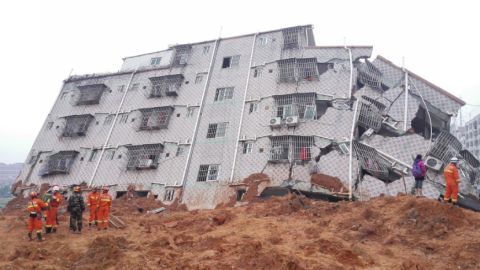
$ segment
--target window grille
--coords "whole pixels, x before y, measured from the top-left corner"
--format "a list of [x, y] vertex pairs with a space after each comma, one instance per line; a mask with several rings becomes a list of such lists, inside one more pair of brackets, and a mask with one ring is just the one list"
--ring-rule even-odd
[[353, 146], [354, 152], [360, 164], [361, 168], [373, 176], [379, 179], [389, 179], [390, 174], [389, 171], [389, 166], [390, 168], [389, 162], [379, 155], [377, 151], [373, 148], [369, 146], [363, 144], [353, 140]]
[[212, 164], [214, 165], [200, 165], [199, 172], [197, 177], [197, 181], [200, 182], [210, 181], [217, 180], [218, 176], [219, 170], [220, 165], [216, 164]]
[[162, 129], [168, 127], [169, 120], [174, 108], [169, 106], [164, 107], [159, 107], [143, 109], [139, 109], [142, 114], [141, 123], [139, 129], [144, 130]]
[[187, 60], [189, 55], [191, 51], [191, 46], [189, 45], [179, 45], [181, 46], [176, 46], [174, 50], [175, 50], [175, 55], [173, 59], [172, 65], [173, 67], [182, 66], [187, 64]]
[[249, 108], [249, 114], [250, 114], [257, 111], [258, 107], [258, 103], [256, 102], [252, 103], [250, 103]]
[[177, 74], [175, 75], [170, 75], [158, 77], [150, 78], [151, 84], [150, 98], [166, 96], [178, 96], [178, 91], [184, 78], [182, 74]]
[[175, 191], [174, 189], [166, 189], [165, 192], [164, 201], [172, 201], [174, 197]]
[[61, 151], [57, 153], [49, 156], [43, 166], [40, 172], [40, 176], [45, 176], [57, 174], [68, 174], [78, 153], [77, 151]]
[[115, 151], [116, 153], [115, 149], [110, 149], [106, 151], [105, 158], [108, 160], [113, 160], [115, 155]]
[[291, 28], [287, 28], [282, 30], [283, 40], [283, 49], [298, 49], [299, 47], [299, 37], [302, 30], [302, 28], [300, 27], [293, 27]]
[[314, 145], [314, 136], [275, 136], [270, 138], [270, 150], [269, 161], [282, 161], [297, 160], [306, 161], [311, 159], [311, 149]]
[[128, 146], [128, 155], [127, 170], [155, 169], [157, 168], [159, 163], [160, 155], [163, 151], [163, 144], [148, 144], [146, 145]]
[[114, 118], [114, 115], [112, 114], [110, 114], [106, 116], [104, 121], [104, 125], [110, 125], [112, 122]]
[[130, 113], [122, 113], [120, 117], [119, 123], [127, 123], [128, 118], [129, 114]]
[[428, 151], [427, 156], [432, 156], [439, 159], [445, 163], [443, 164], [448, 164], [450, 161], [450, 159], [458, 154], [462, 148], [460, 141], [455, 137], [446, 131], [442, 131], [436, 139], [431, 149]]
[[316, 97], [315, 93], [301, 93], [297, 94], [279, 95], [274, 96], [275, 105], [274, 110], [275, 117], [281, 117], [283, 120], [290, 116], [297, 116], [302, 119], [313, 119], [316, 115], [316, 103], [315, 101]]
[[225, 137], [227, 127], [228, 123], [226, 122], [222, 122], [224, 123], [219, 123], [209, 124], [207, 134], [207, 138], [214, 138]]
[[216, 89], [216, 92], [214, 100], [216, 102], [220, 102], [225, 100], [229, 100], [233, 99], [233, 97], [234, 87], [229, 87], [225, 88], [220, 88]]
[[253, 142], [244, 142], [243, 145], [243, 154], [252, 153], [253, 147]]
[[386, 107], [385, 105], [366, 96], [362, 96], [362, 99], [358, 119], [358, 125], [367, 129], [371, 128], [377, 132], [380, 131], [382, 125], [383, 119], [382, 115], [383, 111]]
[[196, 78], [195, 79], [195, 84], [198, 84], [202, 82], [203, 80], [203, 74], [197, 74]]
[[317, 66], [317, 62], [316, 58], [301, 58], [297, 59], [292, 57], [291, 59], [284, 59], [277, 61], [279, 71], [278, 76], [278, 81], [281, 83], [287, 83], [301, 81], [311, 81], [318, 80], [319, 76]]
[[365, 60], [365, 62], [358, 66], [358, 79], [362, 84], [370, 86], [372, 89], [381, 90], [383, 91], [382, 85], [382, 81], [383, 75], [372, 63], [367, 60]]
[[77, 100], [75, 105], [88, 105], [99, 104], [100, 99], [104, 91], [107, 87], [105, 84], [94, 84], [92, 85], [78, 86], [79, 94], [78, 100]]
[[160, 63], [162, 58], [160, 57], [154, 57], [156, 58], [151, 58], [151, 60], [150, 64], [153, 65], [159, 65]]
[[177, 149], [176, 154], [177, 158], [179, 156], [183, 156], [184, 151], [184, 147], [182, 146], [178, 146]]
[[85, 136], [87, 130], [90, 123], [94, 118], [92, 115], [88, 114], [84, 115], [79, 115], [69, 116], [65, 117], [66, 122], [65, 127], [63, 131], [63, 137], [72, 137]]

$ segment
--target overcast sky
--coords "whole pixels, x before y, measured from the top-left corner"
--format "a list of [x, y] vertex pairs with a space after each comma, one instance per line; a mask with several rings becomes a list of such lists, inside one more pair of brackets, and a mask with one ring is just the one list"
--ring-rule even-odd
[[[213, 39], [219, 36], [225, 37], [275, 29], [296, 25], [313, 24], [315, 37], [317, 45], [343, 45], [345, 36], [348, 45], [374, 45], [374, 56], [379, 54], [400, 65], [404, 55], [407, 68], [437, 85], [460, 97], [470, 104], [480, 105], [479, 53], [480, 44], [479, 35], [480, 18], [476, 1], [305, 1], [249, 1], [245, 0], [231, 1], [89, 1], [0, 1], [0, 113], [2, 121], [0, 128], [0, 162], [23, 162], [35, 139], [60, 90], [62, 82], [73, 67], [73, 74], [93, 73], [119, 70], [122, 57], [166, 49], [169, 44], [184, 43]], [[463, 110], [464, 120], [480, 111], [480, 107], [466, 106]]]

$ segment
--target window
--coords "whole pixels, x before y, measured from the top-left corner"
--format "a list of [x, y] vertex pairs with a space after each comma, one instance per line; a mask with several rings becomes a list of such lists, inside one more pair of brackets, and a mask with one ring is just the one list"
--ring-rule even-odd
[[187, 64], [187, 60], [191, 50], [191, 46], [189, 45], [180, 45], [175, 47], [175, 55], [173, 59], [172, 66], [175, 67], [185, 65]]
[[131, 86], [130, 91], [133, 91], [138, 90], [139, 86], [139, 83], [135, 83]]
[[89, 162], [91, 162], [95, 161], [97, 155], [98, 149], [93, 149], [91, 152], [91, 154], [89, 158]]
[[107, 88], [108, 87], [104, 84], [92, 84], [94, 85], [89, 85], [79, 86], [77, 87], [79, 91], [78, 95], [78, 99], [76, 100], [75, 105], [88, 105], [99, 104], [101, 97], [103, 93]]
[[113, 159], [115, 155], [115, 149], [110, 149], [106, 151], [105, 158], [108, 160], [113, 160]]
[[127, 123], [128, 117], [128, 113], [122, 113], [120, 119], [120, 123]]
[[234, 55], [236, 56], [225, 57], [223, 58], [222, 67], [223, 68], [230, 68], [236, 66], [240, 65], [239, 64], [240, 59], [240, 55]]
[[252, 103], [250, 103], [249, 108], [249, 114], [250, 114], [257, 111], [258, 107], [258, 103], [256, 102]]
[[120, 85], [119, 87], [118, 85], [117, 91], [120, 92], [124, 92], [125, 86], [126, 85]]
[[155, 58], [151, 58], [151, 60], [150, 64], [153, 65], [159, 65], [161, 61], [162, 58], [160, 57], [153, 57]]
[[48, 122], [46, 126], [46, 129], [49, 130], [51, 129], [54, 123], [55, 122]]
[[165, 95], [168, 96], [178, 96], [177, 92], [182, 84], [184, 78], [182, 74], [177, 74], [173, 75], [169, 75], [157, 77], [150, 78], [151, 84], [150, 98], [161, 97]]
[[262, 72], [262, 68], [260, 67], [258, 67], [254, 69], [254, 75], [255, 79], [256, 77], [260, 77]]
[[278, 76], [278, 81], [281, 83], [289, 82], [306, 81], [311, 81], [318, 80], [317, 60], [314, 58], [303, 58], [297, 59], [293, 58], [291, 59], [285, 59], [277, 61], [279, 71]]
[[107, 116], [106, 117], [104, 121], [104, 125], [110, 125], [112, 123], [114, 116], [115, 115], [111, 114]]
[[135, 170], [156, 169], [158, 166], [160, 156], [163, 151], [163, 144], [144, 144], [146, 145], [127, 146], [128, 151], [128, 155], [127, 170]]
[[261, 37], [258, 39], [258, 43], [260, 46], [264, 46], [268, 44], [268, 37]]
[[227, 127], [228, 123], [226, 122], [221, 123], [209, 124], [207, 134], [207, 138], [216, 138], [225, 137]]
[[142, 116], [141, 124], [139, 128], [141, 130], [145, 130], [158, 129], [167, 128], [169, 121], [171, 115], [173, 111], [173, 107], [167, 106], [165, 107], [159, 107], [144, 109], [140, 109]]
[[311, 149], [314, 145], [314, 140], [313, 136], [275, 136], [270, 138], [270, 155], [269, 160], [272, 161], [293, 160], [297, 160], [306, 161], [311, 159]]
[[199, 172], [197, 177], [197, 181], [202, 182], [208, 181], [212, 181], [217, 180], [218, 176], [219, 170], [220, 165], [200, 165], [200, 167]]
[[184, 147], [179, 145], [177, 148], [176, 154], [177, 158], [179, 156], [183, 156], [184, 151]]
[[[301, 119], [318, 119], [326, 109], [324, 110], [318, 107], [324, 103], [316, 103], [316, 93], [301, 93], [297, 94], [280, 95], [274, 96], [275, 105], [274, 112], [275, 112], [274, 116], [284, 119], [291, 116], [297, 116]], [[318, 111], [321, 109], [320, 114]]]
[[243, 145], [243, 154], [252, 153], [253, 146], [253, 142], [244, 142]]
[[299, 47], [299, 35], [302, 29], [301, 27], [294, 27], [290, 28], [287, 28], [282, 30], [283, 40], [283, 49], [298, 49]]
[[[57, 153], [49, 156], [40, 171], [39, 173], [42, 177], [55, 174], [68, 174], [73, 163], [78, 153], [77, 151], [61, 151]], [[41, 159], [38, 163], [42, 163]]]
[[65, 137], [70, 137], [85, 136], [86, 133], [89, 126], [89, 125], [94, 118], [92, 115], [88, 114], [84, 115], [77, 115], [69, 116], [65, 117], [66, 121], [65, 128], [64, 128], [62, 136]]
[[172, 201], [174, 197], [175, 191], [174, 189], [166, 189], [165, 192], [164, 201]]
[[234, 88], [233, 87], [230, 87], [226, 88], [218, 88], [216, 91], [214, 102], [220, 102], [226, 100], [231, 100], [233, 97], [233, 92]]
[[198, 84], [202, 82], [203, 80], [203, 74], [197, 74], [196, 78], [195, 79], [195, 84]]
[[210, 49], [210, 46], [204, 46], [203, 49], [203, 54], [208, 54]]
[[192, 117], [194, 112], [194, 108], [193, 107], [189, 107], [188, 106], [187, 111], [186, 117]]

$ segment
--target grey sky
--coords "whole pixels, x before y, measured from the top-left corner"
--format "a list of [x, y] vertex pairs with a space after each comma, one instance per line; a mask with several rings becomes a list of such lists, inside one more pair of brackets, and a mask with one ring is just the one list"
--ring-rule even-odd
[[[0, 129], [0, 162], [23, 162], [58, 94], [62, 82], [73, 68], [74, 74], [93, 73], [119, 70], [122, 57], [166, 49], [169, 44], [193, 42], [217, 38], [222, 27], [221, 36], [225, 37], [304, 24], [313, 24], [317, 45], [342, 45], [345, 36], [348, 45], [374, 45], [374, 56], [381, 54], [400, 66], [405, 55], [407, 68], [437, 85], [464, 99], [467, 103], [480, 105], [480, 97], [477, 93], [480, 89], [479, 69], [480, 57], [477, 51], [480, 47], [478, 5], [472, 1], [268, 1], [97, 1], [84, 0], [80, 1], [0, 1], [0, 73], [2, 83], [0, 87], [0, 114], [2, 118]], [[480, 107], [466, 106], [463, 110], [464, 119], [474, 115], [480, 111]]]

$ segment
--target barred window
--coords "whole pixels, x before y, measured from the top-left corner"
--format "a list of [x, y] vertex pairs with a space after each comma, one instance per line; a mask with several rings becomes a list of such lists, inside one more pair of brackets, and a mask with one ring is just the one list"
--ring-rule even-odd
[[56, 174], [68, 174], [78, 153], [77, 151], [61, 151], [57, 153], [49, 156], [44, 164], [44, 165], [40, 171], [40, 176], [46, 176]]
[[172, 201], [174, 197], [175, 191], [174, 189], [166, 189], [165, 192], [164, 201]]
[[159, 163], [160, 155], [163, 151], [163, 144], [148, 144], [146, 145], [128, 146], [128, 155], [127, 170], [156, 169]]
[[162, 58], [160, 57], [153, 57], [155, 58], [151, 58], [151, 60], [150, 64], [153, 65], [159, 65], [161, 61]]
[[205, 75], [201, 74], [197, 74], [196, 78], [195, 79], [195, 84], [198, 84], [202, 82], [203, 80], [203, 76]]
[[179, 156], [183, 156], [184, 152], [184, 147], [179, 145], [177, 148], [176, 154], [177, 158]]
[[175, 55], [173, 59], [172, 64], [173, 67], [186, 65], [187, 63], [188, 57], [191, 51], [191, 46], [189, 45], [179, 45], [174, 48], [175, 52]]
[[111, 149], [107, 150], [105, 155], [105, 159], [109, 160], [113, 160], [115, 155], [115, 151], [116, 153], [115, 149]]
[[92, 115], [88, 114], [84, 115], [79, 115], [69, 116], [65, 117], [65, 121], [66, 121], [62, 136], [65, 137], [72, 137], [85, 136], [87, 130], [90, 123], [94, 118]]
[[217, 180], [218, 176], [219, 170], [220, 165], [216, 164], [212, 164], [214, 165], [200, 165], [199, 172], [197, 177], [197, 181], [199, 182], [212, 181]]
[[222, 122], [224, 123], [219, 123], [209, 124], [207, 134], [207, 138], [216, 138], [223, 137], [225, 136], [228, 123], [226, 122]]
[[278, 76], [278, 80], [280, 83], [284, 83], [302, 81], [309, 81], [318, 80], [319, 76], [318, 73], [317, 62], [316, 58], [301, 58], [299, 59], [293, 58], [289, 59], [285, 59], [277, 61], [279, 71]]
[[269, 161], [280, 161], [297, 160], [306, 161], [311, 159], [311, 149], [314, 145], [314, 140], [313, 136], [275, 136], [270, 138], [270, 152]]
[[313, 119], [316, 117], [317, 111], [316, 97], [315, 93], [301, 93], [297, 94], [279, 95], [274, 96], [275, 105], [274, 109], [275, 117], [280, 117], [284, 119], [291, 116], [297, 116], [302, 119]]
[[299, 47], [299, 36], [301, 32], [302, 28], [300, 27], [293, 27], [291, 28], [287, 28], [282, 30], [283, 40], [283, 49], [298, 49]]
[[161, 129], [168, 127], [169, 120], [171, 115], [173, 111], [173, 107], [167, 106], [165, 107], [159, 107], [144, 109], [140, 109], [142, 116], [140, 127], [139, 126], [140, 130], [144, 130]]
[[75, 103], [75, 105], [88, 105], [99, 104], [100, 99], [104, 91], [108, 87], [104, 84], [92, 84], [94, 85], [90, 85], [78, 86], [79, 93], [78, 98]]
[[112, 122], [114, 118], [114, 116], [115, 115], [111, 114], [106, 116], [104, 121], [104, 125], [110, 125]]
[[182, 74], [178, 74], [174, 75], [170, 75], [150, 78], [151, 85], [150, 98], [166, 96], [174, 96], [178, 95], [178, 90], [179, 90], [184, 78]]
[[253, 142], [244, 142], [243, 145], [243, 154], [253, 153], [252, 152], [253, 146]]
[[128, 118], [129, 114], [130, 113], [122, 113], [120, 118], [119, 123], [127, 123]]
[[216, 102], [220, 102], [225, 100], [229, 100], [233, 99], [233, 97], [234, 87], [229, 87], [225, 88], [220, 88], [216, 89], [216, 92], [214, 101]]

